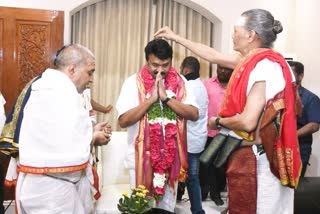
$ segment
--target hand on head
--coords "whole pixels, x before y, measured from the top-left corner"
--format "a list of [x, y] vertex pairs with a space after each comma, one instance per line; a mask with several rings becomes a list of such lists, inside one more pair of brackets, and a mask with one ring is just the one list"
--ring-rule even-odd
[[178, 35], [173, 32], [169, 27], [166, 26], [162, 28], [157, 31], [154, 35], [155, 38], [164, 38], [168, 40], [172, 40], [177, 41], [177, 39]]

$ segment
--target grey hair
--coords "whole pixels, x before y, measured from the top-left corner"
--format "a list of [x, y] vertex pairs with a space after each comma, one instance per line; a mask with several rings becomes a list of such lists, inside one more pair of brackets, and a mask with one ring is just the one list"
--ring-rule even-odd
[[269, 11], [261, 9], [252, 9], [244, 12], [240, 15], [246, 18], [246, 22], [245, 26], [247, 30], [251, 30], [255, 31], [258, 35], [262, 42], [262, 46], [268, 48], [272, 47], [273, 43], [276, 39], [277, 38], [277, 34], [282, 32], [283, 28], [281, 22], [277, 20], [275, 20], [273, 16]]
[[54, 66], [55, 64], [56, 68], [60, 69], [73, 64], [77, 66], [82, 66], [86, 64], [90, 60], [94, 61], [96, 59], [95, 58], [92, 52], [87, 48], [79, 44], [71, 44], [73, 45], [68, 45], [63, 47], [57, 52], [56, 57], [54, 61]]

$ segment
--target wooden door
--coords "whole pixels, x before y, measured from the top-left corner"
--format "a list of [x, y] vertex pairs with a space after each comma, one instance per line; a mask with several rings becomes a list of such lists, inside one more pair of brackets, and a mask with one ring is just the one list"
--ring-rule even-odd
[[[5, 109], [7, 114], [8, 113], [18, 95], [25, 85], [28, 82], [34, 77], [41, 73], [47, 68], [53, 66], [53, 61], [56, 51], [63, 46], [64, 16], [64, 11], [55, 11], [32, 9], [0, 7], [0, 89], [6, 101]], [[5, 191], [5, 199], [14, 199], [13, 195]], [[2, 165], [3, 169], [6, 169], [6, 161], [2, 161]]]

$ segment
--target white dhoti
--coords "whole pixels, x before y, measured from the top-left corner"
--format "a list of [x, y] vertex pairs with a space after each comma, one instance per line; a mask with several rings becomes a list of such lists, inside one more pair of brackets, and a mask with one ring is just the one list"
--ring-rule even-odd
[[279, 180], [270, 170], [269, 162], [267, 159], [266, 154], [261, 154], [263, 155], [256, 154], [257, 162], [257, 214], [268, 214], [272, 213], [291, 214], [294, 212], [294, 189], [281, 185]]
[[[16, 189], [16, 201], [18, 213], [26, 213], [30, 214], [39, 213], [52, 213], [87, 214], [94, 213], [92, 195], [98, 198], [97, 185], [93, 182], [98, 180], [93, 178], [95, 174], [88, 163], [90, 155], [91, 142], [93, 133], [92, 124], [88, 112], [83, 106], [83, 100], [74, 84], [67, 75], [60, 71], [52, 69], [47, 69], [40, 78], [33, 82], [30, 89], [30, 94], [25, 105], [18, 105], [14, 111], [19, 113], [23, 111], [23, 116], [21, 122], [17, 123], [15, 127], [8, 126], [8, 132], [14, 132], [20, 141], [12, 143], [19, 144], [19, 163], [17, 161], [19, 172]], [[16, 163], [11, 159], [7, 179], [7, 181], [13, 183], [16, 175]]]
[[16, 196], [18, 213], [35, 214], [85, 214], [94, 213], [94, 208], [93, 201], [91, 196], [90, 183], [86, 176], [85, 177], [83, 172], [67, 173], [44, 175], [28, 174], [21, 172], [18, 178], [16, 190]]

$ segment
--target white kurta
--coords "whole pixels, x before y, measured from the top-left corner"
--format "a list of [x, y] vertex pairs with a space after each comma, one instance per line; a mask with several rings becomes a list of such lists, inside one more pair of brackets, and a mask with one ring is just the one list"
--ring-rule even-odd
[[[134, 108], [139, 105], [138, 92], [136, 80], [136, 74], [135, 74], [126, 79], [122, 86], [120, 94], [117, 101], [116, 106], [118, 113], [118, 117], [119, 117], [130, 109]], [[139, 130], [139, 126], [140, 120], [127, 129], [128, 134], [127, 137], [128, 146], [127, 155], [124, 163], [126, 168], [129, 168], [130, 178], [130, 183], [131, 187], [135, 187], [135, 140]], [[177, 185], [176, 181], [175, 190], [171, 190], [167, 184], [165, 196], [161, 199], [156, 207], [167, 210], [171, 212], [174, 212], [176, 201], [176, 194], [175, 196]], [[186, 92], [186, 97], [183, 103], [194, 106], [198, 108], [196, 101], [191, 88], [185, 83]], [[186, 79], [182, 76], [184, 82], [187, 83]]]
[[90, 153], [90, 145], [92, 137], [92, 125], [88, 113], [83, 106], [83, 101], [81, 96], [77, 91], [75, 86], [67, 76], [62, 72], [51, 69], [47, 69], [39, 80], [32, 84], [32, 88], [30, 97], [24, 109], [24, 116], [22, 121], [19, 142], [19, 150], [20, 164], [25, 166], [38, 167], [53, 167], [74, 166], [83, 164], [88, 161]]
[[[265, 153], [261, 155], [257, 154], [253, 144], [253, 150], [256, 156], [257, 162], [257, 212], [255, 213], [261, 214], [266, 213], [264, 214], [274, 213], [289, 214], [293, 214], [294, 191], [292, 188], [286, 187], [281, 184], [278, 178], [276, 178], [270, 170], [269, 161], [268, 161]], [[271, 61], [266, 58], [258, 63], [250, 75], [248, 84], [247, 93], [249, 93], [254, 83], [260, 81], [265, 81], [266, 85], [266, 102], [273, 97], [278, 93], [284, 89], [285, 85], [285, 79], [284, 81], [282, 70], [279, 64]], [[292, 72], [291, 73], [294, 81], [294, 76]]]
[[[24, 109], [24, 116], [22, 121], [19, 142], [19, 149], [20, 165], [26, 166], [32, 168], [56, 168], [75, 166], [81, 165], [88, 162], [90, 153], [90, 148], [92, 136], [92, 125], [87, 111], [84, 107], [82, 98], [69, 78], [62, 72], [51, 69], [47, 69], [42, 75], [43, 76], [32, 85], [30, 97]], [[44, 174], [32, 174], [19, 172], [16, 190], [16, 197], [18, 213], [74, 213], [85, 214], [93, 212], [93, 203], [90, 191], [92, 188], [92, 175], [90, 169], [90, 165], [86, 170], [71, 172]]]

